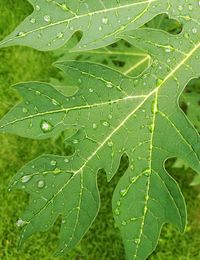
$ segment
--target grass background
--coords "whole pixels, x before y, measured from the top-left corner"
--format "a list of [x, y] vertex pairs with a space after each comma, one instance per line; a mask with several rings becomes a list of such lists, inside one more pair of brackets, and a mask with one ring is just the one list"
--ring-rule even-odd
[[[55, 141], [51, 140], [39, 142], [13, 136], [9, 135], [0, 135], [0, 240], [0, 259], [4, 260], [55, 259], [76, 260], [87, 259], [108, 260], [115, 259], [124, 260], [124, 251], [119, 232], [114, 225], [111, 209], [111, 203], [112, 193], [119, 176], [118, 176], [108, 185], [104, 176], [99, 176], [99, 185], [101, 196], [101, 210], [95, 222], [88, 233], [77, 247], [66, 257], [55, 258], [52, 256], [57, 244], [57, 238], [59, 230], [59, 219], [53, 229], [46, 233], [40, 233], [31, 237], [19, 251], [18, 244], [19, 231], [15, 224], [28, 201], [28, 196], [21, 191], [7, 192], [7, 188], [10, 181], [15, 172], [27, 162], [32, 159], [46, 152], [60, 153], [60, 147]], [[200, 200], [198, 197], [199, 191], [198, 187], [194, 188], [189, 186], [194, 174], [191, 170], [185, 170], [183, 169], [175, 170], [170, 167], [171, 163], [169, 161], [168, 170], [179, 183], [184, 194], [188, 209], [188, 225], [185, 234], [181, 234], [173, 227], [169, 225], [165, 225], [162, 231], [158, 246], [156, 250], [149, 259], [173, 260], [200, 259]], [[35, 80], [40, 81], [49, 81], [52, 76], [58, 73], [51, 65], [54, 60], [52, 53], [43, 53], [24, 47], [13, 47], [0, 50], [0, 118], [19, 100], [19, 96], [11, 85], [23, 81]], [[7, 34], [13, 30], [17, 24], [31, 12], [31, 6], [24, 0], [0, 0], [0, 39], [4, 38]]]

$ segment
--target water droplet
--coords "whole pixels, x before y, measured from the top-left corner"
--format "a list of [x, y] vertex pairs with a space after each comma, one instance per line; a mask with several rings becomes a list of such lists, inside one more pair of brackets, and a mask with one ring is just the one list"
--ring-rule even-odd
[[197, 34], [197, 28], [193, 28], [192, 31], [193, 34]]
[[99, 30], [100, 31], [102, 31], [102, 27], [100, 25]]
[[156, 87], [160, 87], [162, 85], [163, 81], [162, 79], [157, 79], [156, 82]]
[[58, 37], [59, 39], [64, 37], [64, 33], [63, 32], [59, 32], [57, 35], [57, 39]]
[[26, 223], [24, 220], [20, 219], [18, 219], [16, 223], [17, 228], [18, 227], [21, 227], [25, 225]]
[[117, 201], [117, 206], [120, 206], [121, 204], [121, 202], [119, 201]]
[[112, 119], [113, 116], [110, 114], [108, 116], [109, 119]]
[[34, 24], [36, 21], [36, 19], [35, 18], [31, 18], [30, 21], [30, 23]]
[[183, 10], [183, 6], [179, 5], [178, 8], [179, 11], [182, 11]]
[[68, 163], [69, 161], [69, 159], [67, 158], [63, 160], [65, 161], [63, 162]]
[[45, 186], [45, 182], [43, 180], [39, 180], [38, 183], [38, 188], [43, 188]]
[[112, 147], [113, 146], [113, 142], [111, 141], [109, 141], [108, 144], [109, 147]]
[[107, 24], [108, 23], [108, 19], [109, 18], [105, 17], [102, 19], [103, 24]]
[[119, 216], [120, 214], [120, 212], [118, 208], [116, 208], [114, 212], [115, 214], [115, 215]]
[[104, 120], [102, 124], [104, 125], [102, 126], [108, 127], [110, 125], [109, 122], [105, 121]]
[[19, 37], [25, 36], [25, 32], [22, 32], [22, 31], [18, 33], [17, 36], [21, 36]]
[[39, 91], [35, 91], [36, 95], [40, 96], [41, 94], [41, 92]]
[[127, 191], [126, 189], [122, 189], [121, 191], [120, 189], [120, 194], [121, 196], [125, 196]]
[[36, 5], [35, 9], [37, 10], [35, 11], [40, 11], [40, 6], [38, 5]]
[[74, 141], [73, 139], [73, 144], [78, 144], [79, 142], [76, 138]]
[[130, 182], [133, 183], [135, 182], [136, 178], [134, 177], [130, 177]]
[[45, 120], [44, 119], [41, 123], [41, 128], [44, 133], [47, 133], [52, 131], [53, 129], [53, 125], [47, 121]]
[[139, 239], [135, 239], [134, 241], [137, 245], [139, 243]]
[[49, 15], [45, 15], [44, 17], [44, 21], [49, 22], [51, 21], [51, 19]]
[[52, 99], [52, 104], [58, 106], [60, 104], [54, 99]]
[[22, 183], [26, 183], [30, 180], [32, 176], [30, 175], [26, 175], [22, 177], [21, 180]]
[[24, 107], [23, 110], [22, 108], [23, 113], [27, 113], [28, 111], [28, 109]]
[[49, 163], [53, 166], [55, 166], [57, 163], [57, 161], [53, 160]]
[[121, 225], [122, 224], [124, 226], [128, 223], [126, 221], [122, 221]]
[[110, 88], [114, 87], [113, 86], [112, 82], [107, 82], [106, 87]]
[[91, 94], [94, 90], [90, 88], [89, 91]]
[[54, 174], [58, 174], [62, 172], [62, 170], [58, 168], [56, 168], [53, 172]]
[[94, 122], [92, 126], [94, 130], [95, 128], [96, 130], [97, 126]]

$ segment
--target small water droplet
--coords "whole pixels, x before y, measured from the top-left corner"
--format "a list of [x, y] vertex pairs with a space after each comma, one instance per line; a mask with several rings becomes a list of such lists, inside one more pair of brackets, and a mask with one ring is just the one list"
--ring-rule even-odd
[[22, 108], [23, 113], [27, 113], [28, 111], [28, 109], [24, 107], [23, 110]]
[[92, 127], [94, 128], [92, 129], [96, 129], [97, 128], [97, 124], [93, 123]]
[[55, 166], [57, 163], [57, 161], [53, 160], [49, 163], [53, 166]]
[[34, 18], [30, 18], [30, 23], [34, 24], [36, 21], [36, 19]]
[[31, 179], [31, 175], [26, 175], [22, 177], [21, 180], [22, 183], [26, 183]]
[[25, 36], [25, 32], [22, 32], [22, 31], [18, 33], [17, 36], [21, 36], [19, 37]]
[[118, 208], [116, 208], [114, 212], [115, 214], [115, 215], [119, 216], [120, 214], [120, 212]]
[[40, 11], [40, 9], [41, 9], [39, 5], [36, 5], [35, 9], [37, 10], [35, 11]]
[[41, 130], [45, 133], [51, 132], [53, 129], [53, 125], [49, 122], [45, 120], [44, 119], [41, 123]]
[[126, 221], [122, 221], [122, 223], [120, 223], [124, 226], [128, 224], [127, 223]]
[[102, 124], [104, 125], [102, 126], [108, 127], [110, 125], [109, 122], [105, 121], [104, 120]]
[[103, 24], [107, 24], [108, 23], [108, 19], [109, 18], [105, 17], [102, 19]]
[[67, 159], [66, 157], [64, 160], [65, 163], [68, 163], [69, 161], [68, 157]]
[[59, 32], [57, 35], [57, 39], [58, 37], [59, 39], [64, 37], [64, 33], [63, 32]]
[[78, 144], [80, 142], [76, 139], [74, 139], [73, 142], [73, 144]]
[[114, 87], [113, 86], [112, 82], [107, 82], [106, 87], [110, 88]]
[[45, 15], [44, 17], [44, 21], [49, 22], [51, 21], [51, 19], [49, 15]]
[[193, 34], [197, 34], [197, 28], [193, 28], [192, 31]]
[[45, 186], [45, 182], [43, 180], [39, 180], [38, 183], [38, 188], [43, 188]]
[[109, 147], [112, 147], [113, 146], [113, 142], [111, 141], [109, 141], [108, 144]]
[[126, 189], [122, 189], [121, 191], [120, 189], [120, 194], [121, 196], [125, 196], [127, 191]]
[[90, 88], [89, 91], [91, 94], [94, 90]]

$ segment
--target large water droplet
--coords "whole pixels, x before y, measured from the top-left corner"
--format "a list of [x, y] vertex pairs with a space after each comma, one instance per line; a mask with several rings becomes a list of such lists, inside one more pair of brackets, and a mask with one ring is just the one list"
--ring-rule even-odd
[[25, 225], [26, 223], [24, 220], [20, 219], [18, 219], [16, 223], [17, 228], [18, 227], [21, 227]]
[[53, 129], [53, 125], [49, 122], [45, 120], [44, 119], [41, 123], [41, 128], [44, 133], [51, 132]]

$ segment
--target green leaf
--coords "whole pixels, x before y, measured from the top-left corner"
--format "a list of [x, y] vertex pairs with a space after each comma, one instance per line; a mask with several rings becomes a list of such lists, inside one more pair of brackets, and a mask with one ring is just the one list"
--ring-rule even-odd
[[[59, 187], [56, 193], [52, 193], [52, 198], [47, 199], [47, 206], [52, 200], [54, 205], [62, 205], [59, 191], [66, 188], [68, 193], [73, 190], [79, 194], [68, 201], [67, 211], [70, 215], [72, 208], [76, 208], [74, 219], [78, 219], [79, 226], [72, 225], [73, 230], [60, 239], [60, 246], [57, 253], [66, 253], [78, 242], [94, 219], [98, 210], [98, 198], [96, 186], [96, 174], [100, 168], [104, 168], [107, 174], [108, 181], [112, 179], [118, 168], [121, 156], [125, 153], [129, 156], [129, 167], [118, 183], [113, 196], [113, 211], [117, 225], [121, 231], [126, 251], [127, 259], [146, 259], [156, 246], [162, 225], [168, 221], [184, 231], [186, 221], [186, 211], [184, 199], [177, 184], [167, 173], [164, 166], [165, 161], [169, 158], [178, 157], [186, 162], [192, 168], [200, 174], [200, 163], [199, 136], [178, 105], [179, 98], [190, 79], [200, 77], [199, 69], [200, 45], [198, 32], [200, 28], [198, 21], [199, 13], [199, 6], [197, 2], [188, 2], [183, 5], [176, 5], [180, 13], [179, 18], [184, 30], [178, 35], [172, 35], [158, 30], [142, 29], [121, 36], [138, 48], [143, 48], [152, 56], [152, 64], [140, 77], [132, 78], [104, 66], [83, 62], [59, 62], [58, 66], [63, 72], [70, 85], [79, 89], [74, 95], [67, 98], [48, 84], [35, 82], [20, 84], [17, 87], [24, 99], [0, 121], [0, 131], [12, 133], [31, 138], [47, 138], [58, 134], [67, 129], [77, 129], [76, 135], [68, 139], [68, 144], [75, 146], [75, 153], [70, 157], [66, 159], [70, 162], [69, 167], [58, 166], [43, 180], [44, 173], [49, 170], [49, 159], [47, 155], [40, 166], [40, 157], [36, 162], [38, 177], [28, 178], [34, 172], [27, 165], [14, 179], [11, 186], [26, 189], [31, 193], [32, 198], [29, 206], [18, 224], [24, 224], [25, 238], [34, 232], [41, 230], [40, 221], [51, 218], [47, 229], [52, 225], [58, 215], [63, 214], [64, 208], [56, 208], [52, 219], [48, 207], [44, 207], [40, 199], [45, 191], [45, 185], [37, 192], [38, 181], [45, 181], [49, 188], [49, 183], [56, 182]], [[84, 186], [88, 191], [88, 196], [83, 196], [80, 206], [77, 206], [77, 197], [82, 198], [81, 191]], [[84, 220], [85, 206], [92, 204], [92, 208], [88, 220]], [[74, 184], [71, 191], [67, 184], [69, 179]], [[83, 176], [84, 185], [81, 185], [81, 176]], [[44, 208], [43, 214], [40, 219], [40, 211]], [[62, 175], [61, 169], [67, 173]], [[41, 173], [38, 169], [45, 169]], [[188, 11], [193, 17], [188, 16]], [[93, 195], [89, 197], [91, 190]]]
[[83, 32], [83, 37], [75, 49], [85, 49], [83, 50], [98, 48], [112, 43], [116, 41], [115, 35], [125, 30], [131, 30], [139, 27], [147, 22], [158, 14], [166, 11], [170, 7], [167, 1], [155, 0], [150, 1], [146, 0], [139, 1], [135, 0], [125, 0], [117, 1], [113, 0], [107, 1], [103, 0], [99, 1], [88, 0], [90, 1], [75, 1], [71, 0], [66, 2], [64, 1], [53, 0], [49, 1], [37, 0], [28, 0], [33, 5], [34, 9], [33, 13], [28, 17], [8, 36], [0, 43], [0, 47], [4, 47], [14, 45], [23, 45], [46, 51], [54, 49], [64, 45], [66, 41], [68, 41], [75, 32], [79, 31]]
[[28, 192], [31, 196], [30, 204], [22, 216], [17, 222], [17, 225], [23, 227], [23, 230], [21, 234], [21, 244], [30, 236], [37, 231], [47, 231], [54, 223], [59, 216], [62, 216], [61, 228], [59, 237], [60, 239], [60, 243], [57, 254], [65, 253], [74, 247], [81, 239], [95, 218], [99, 208], [99, 195], [96, 180], [96, 172], [86, 167], [81, 168], [77, 171], [72, 168], [72, 164], [68, 158], [59, 156], [49, 155], [45, 155], [29, 163], [19, 171], [13, 180], [11, 187], [20, 188]]

